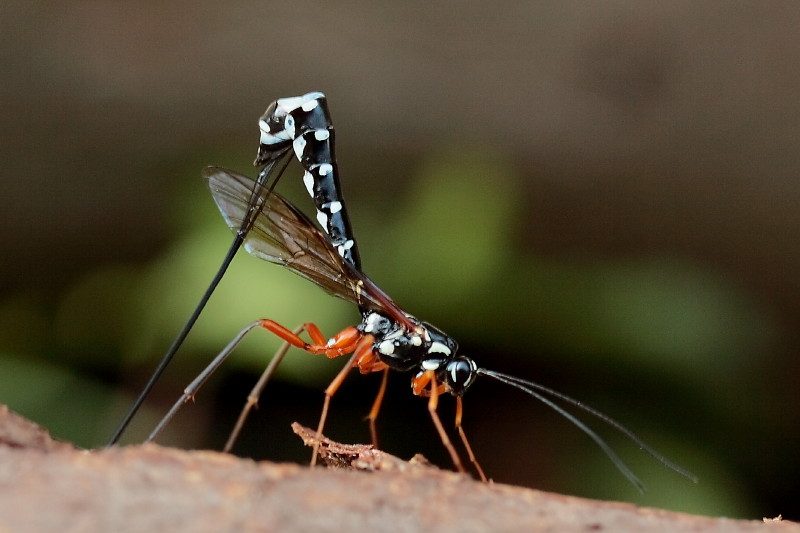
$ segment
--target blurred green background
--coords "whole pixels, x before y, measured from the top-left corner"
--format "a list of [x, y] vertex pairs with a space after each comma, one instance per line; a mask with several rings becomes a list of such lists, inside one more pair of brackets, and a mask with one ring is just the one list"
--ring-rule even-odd
[[[753, 518], [778, 515], [798, 520], [798, 360], [800, 313], [799, 195], [800, 8], [793, 2], [712, 5], [676, 2], [430, 3], [183, 1], [123, 3], [100, 0], [91, 2], [4, 2], [0, 10], [3, 71], [0, 122], [3, 206], [0, 220], [0, 401], [82, 447], [101, 447], [204, 290], [232, 239], [198, 174], [205, 164], [223, 165], [254, 175], [258, 117], [273, 99], [318, 90], [326, 92], [336, 127], [342, 181], [366, 271], [408, 311], [445, 329], [481, 366], [540, 382], [607, 412], [702, 480], [696, 486], [658, 465], [608, 428], [593, 424], [644, 480], [650, 490], [640, 496], [592, 442], [558, 415], [517, 391], [481, 378], [465, 397], [465, 427], [486, 472], [499, 482], [706, 514]], [[292, 326], [313, 320], [329, 335], [359, 320], [356, 310], [289, 272], [241, 254], [123, 443], [139, 443], [192, 377], [246, 324], [261, 316]], [[324, 387], [342, 364], [292, 352], [260, 404], [235, 452], [261, 459], [307, 461], [309, 453], [288, 428], [292, 421], [315, 425]], [[171, 425], [160, 442], [183, 447], [220, 448], [253, 382], [279, 344], [271, 335], [257, 331]], [[379, 424], [384, 449], [405, 458], [420, 452], [441, 466], [450, 467], [421, 400], [410, 395], [407, 376], [393, 374]], [[378, 376], [352, 376], [335, 398], [326, 433], [341, 442], [368, 442], [365, 416], [379, 384]], [[294, 164], [278, 188], [311, 213]], [[453, 403], [444, 399], [441, 416], [451, 421]]]

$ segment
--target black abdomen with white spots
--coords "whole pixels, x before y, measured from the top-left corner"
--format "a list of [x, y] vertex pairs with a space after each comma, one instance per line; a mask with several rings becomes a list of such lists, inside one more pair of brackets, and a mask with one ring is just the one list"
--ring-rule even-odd
[[316, 206], [317, 219], [341, 257], [357, 269], [361, 268], [357, 244], [352, 231], [340, 186], [335, 153], [335, 134], [324, 94], [320, 92], [313, 92], [302, 96], [279, 99], [272, 103], [259, 121], [261, 136], [256, 165], [264, 165], [283, 156], [290, 144], [304, 171], [303, 181]]

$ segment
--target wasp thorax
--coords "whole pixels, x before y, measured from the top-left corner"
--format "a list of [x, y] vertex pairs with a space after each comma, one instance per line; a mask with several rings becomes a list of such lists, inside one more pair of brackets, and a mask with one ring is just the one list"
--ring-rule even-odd
[[396, 370], [405, 371], [416, 369], [439, 371], [452, 359], [459, 348], [456, 342], [436, 327], [424, 322], [420, 322], [412, 316], [407, 317], [415, 324], [413, 328], [400, 324], [376, 312], [370, 312], [364, 316], [360, 329], [365, 333], [373, 335], [375, 339], [373, 348], [378, 357], [391, 368]]

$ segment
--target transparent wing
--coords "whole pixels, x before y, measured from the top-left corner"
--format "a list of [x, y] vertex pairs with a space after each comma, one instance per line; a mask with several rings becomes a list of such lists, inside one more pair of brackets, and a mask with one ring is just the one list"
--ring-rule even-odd
[[[383, 312], [403, 323], [409, 321], [401, 309], [372, 281], [341, 258], [324, 233], [320, 230], [301, 212], [285, 199], [273, 191], [268, 191], [250, 178], [232, 171], [216, 167], [207, 167], [203, 172], [215, 201], [229, 227], [235, 232], [239, 231], [245, 217], [253, 221], [251, 229], [245, 236], [244, 247], [250, 254], [273, 263], [281, 265], [315, 283], [331, 294], [360, 306]], [[250, 200], [258, 195], [259, 200], [255, 203]]]

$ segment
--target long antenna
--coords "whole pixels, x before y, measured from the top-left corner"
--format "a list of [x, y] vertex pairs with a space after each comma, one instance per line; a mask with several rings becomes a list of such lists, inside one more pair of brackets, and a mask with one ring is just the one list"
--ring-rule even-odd
[[[283, 157], [290, 151], [286, 149], [274, 157], [261, 171], [258, 178], [254, 184], [249, 204], [248, 215], [242, 222], [220, 267], [191, 315], [151, 375], [147, 383], [113, 433], [108, 442], [108, 446], [116, 444], [121, 436], [184, 341], [193, 327], [246, 237], [263, 205], [265, 197], [271, 193], [291, 159]], [[275, 179], [268, 188], [266, 184], [280, 159], [286, 160], [284, 164], [278, 168]]]
[[537, 383], [486, 369], [479, 368], [476, 373], [487, 376], [523, 391], [550, 407], [566, 418], [596, 442], [623, 475], [643, 493], [645, 486], [605, 441], [585, 424], [551, 400], [541, 394], [545, 394], [568, 403], [599, 419], [613, 428], [619, 431], [659, 462], [667, 468], [697, 484], [698, 479], [694, 474], [674, 463], [648, 445], [637, 435], [620, 423], [603, 413], [571, 397]]

